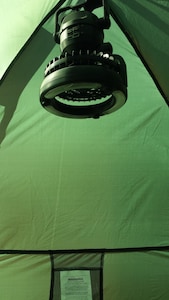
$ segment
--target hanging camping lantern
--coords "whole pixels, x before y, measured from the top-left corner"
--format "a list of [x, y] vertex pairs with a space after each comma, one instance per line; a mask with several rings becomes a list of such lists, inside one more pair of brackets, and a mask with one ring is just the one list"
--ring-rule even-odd
[[[54, 58], [47, 66], [45, 72], [45, 76], [40, 89], [40, 101], [43, 107], [48, 111], [57, 115], [70, 118], [89, 118], [87, 117], [97, 118], [103, 115], [108, 114], [118, 109], [126, 102], [127, 96], [127, 78], [125, 62], [121, 56], [113, 54], [112, 44], [108, 43], [104, 43], [104, 29], [110, 29], [109, 11], [108, 6], [104, 1], [96, 4], [94, 0], [91, 5], [87, 0], [85, 3], [75, 6], [70, 6], [59, 9], [56, 13], [56, 23], [54, 36], [56, 43], [60, 44], [61, 53], [60, 57]], [[99, 19], [96, 15], [92, 13], [93, 9], [103, 5], [104, 9], [104, 17]], [[60, 23], [59, 19], [64, 14]]]

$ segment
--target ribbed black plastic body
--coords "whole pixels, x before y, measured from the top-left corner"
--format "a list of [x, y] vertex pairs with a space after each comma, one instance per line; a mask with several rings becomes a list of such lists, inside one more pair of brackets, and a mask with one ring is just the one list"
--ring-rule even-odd
[[99, 19], [93, 14], [89, 12], [85, 11], [73, 11], [64, 18], [61, 25], [60, 30], [60, 46], [62, 53], [66, 52], [70, 54], [74, 51], [75, 53], [81, 49], [88, 50], [92, 51], [99, 48], [103, 43], [104, 35], [103, 30], [99, 25]]

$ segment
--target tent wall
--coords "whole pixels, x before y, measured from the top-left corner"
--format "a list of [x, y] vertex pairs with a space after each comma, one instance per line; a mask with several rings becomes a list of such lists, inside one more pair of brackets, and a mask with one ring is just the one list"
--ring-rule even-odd
[[[2, 1], [4, 13], [9, 11], [10, 23], [4, 16], [0, 20], [7, 31], [1, 30], [1, 38], [4, 42], [1, 51], [1, 74], [2, 78], [0, 88], [0, 203], [1, 207], [0, 212], [0, 283], [3, 300], [17, 299], [24, 300], [49, 299], [51, 275], [51, 263], [49, 253], [43, 254], [28, 251], [37, 251], [81, 249], [110, 249], [134, 247], [169, 246], [169, 205], [168, 201], [169, 189], [168, 183], [169, 169], [169, 145], [168, 132], [169, 122], [168, 109], [155, 84], [131, 45], [113, 19], [111, 29], [105, 33], [105, 39], [113, 44], [114, 52], [124, 57], [127, 64], [129, 92], [127, 104], [117, 112], [97, 120], [90, 119], [84, 120], [65, 119], [48, 113], [39, 105], [39, 88], [41, 84], [45, 67], [50, 60], [59, 55], [59, 47], [52, 41], [53, 18], [43, 25], [17, 57], [18, 52], [39, 24], [55, 5], [55, 1], [46, 2], [36, 1], [36, 5], [31, 1], [24, 2], [16, 0], [9, 6], [8, 1]], [[132, 300], [137, 299], [151, 300], [156, 299], [165, 300], [169, 298], [168, 283], [168, 251], [159, 251], [105, 253], [104, 259], [103, 278], [104, 282], [103, 286], [104, 300]], [[138, 22], [134, 21], [139, 12], [135, 10], [142, 1], [136, 1], [137, 5], [133, 5], [130, 19], [129, 1], [114, 1], [111, 6], [137, 44], [146, 61], [153, 65], [152, 71], [159, 74], [165, 91], [166, 84], [163, 78], [167, 68], [158, 69], [158, 63], [154, 64], [157, 53], [152, 44], [150, 50], [142, 49], [147, 45], [138, 31], [142, 23], [143, 28], [148, 28], [141, 9]], [[164, 10], [156, 5], [159, 1], [143, 1], [142, 8], [147, 14], [147, 7], [156, 6], [155, 14]], [[165, 56], [161, 55], [161, 63], [165, 65]], [[158, 31], [163, 29], [158, 21]], [[149, 60], [150, 52], [151, 50], [153, 62]], [[164, 14], [164, 23], [168, 18]], [[153, 29], [156, 21], [154, 16]], [[34, 7], [33, 11], [29, 8]]]

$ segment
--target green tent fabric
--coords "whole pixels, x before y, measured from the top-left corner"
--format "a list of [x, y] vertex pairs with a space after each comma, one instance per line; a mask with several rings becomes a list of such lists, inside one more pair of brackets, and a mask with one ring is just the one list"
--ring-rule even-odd
[[[169, 54], [169, 1], [151, 0], [109, 0], [112, 12], [111, 28], [105, 32], [105, 40], [112, 43], [114, 51], [125, 59], [127, 65], [128, 83], [128, 100], [120, 110], [96, 120], [92, 119], [76, 120], [57, 117], [45, 111], [39, 104], [39, 90], [43, 77], [45, 67], [50, 60], [59, 55], [59, 46], [54, 43], [52, 36], [54, 24], [54, 10], [63, 1], [25, 0], [15, 0], [11, 2], [2, 0], [0, 14], [1, 29], [0, 34], [1, 43], [0, 52], [0, 179], [0, 296], [2, 300], [37, 300], [96, 300], [103, 291], [103, 300], [165, 300], [169, 299], [169, 187], [168, 183], [169, 171], [169, 140], [168, 136], [169, 114], [166, 102], [169, 98], [168, 70]], [[75, 284], [68, 286], [66, 279], [78, 277], [83, 279], [83, 290], [86, 296], [82, 296], [77, 285], [76, 295], [66, 294], [66, 288], [75, 288]], [[102, 16], [102, 9], [98, 8], [95, 13]], [[67, 0], [64, 5], [71, 3]]]

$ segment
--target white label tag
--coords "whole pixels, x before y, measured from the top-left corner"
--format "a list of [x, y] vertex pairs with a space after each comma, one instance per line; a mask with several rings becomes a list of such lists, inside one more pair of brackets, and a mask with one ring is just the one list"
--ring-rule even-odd
[[92, 293], [91, 282], [90, 271], [86, 270], [73, 270], [69, 271], [62, 271], [60, 272], [61, 292], [61, 300], [92, 300]]

